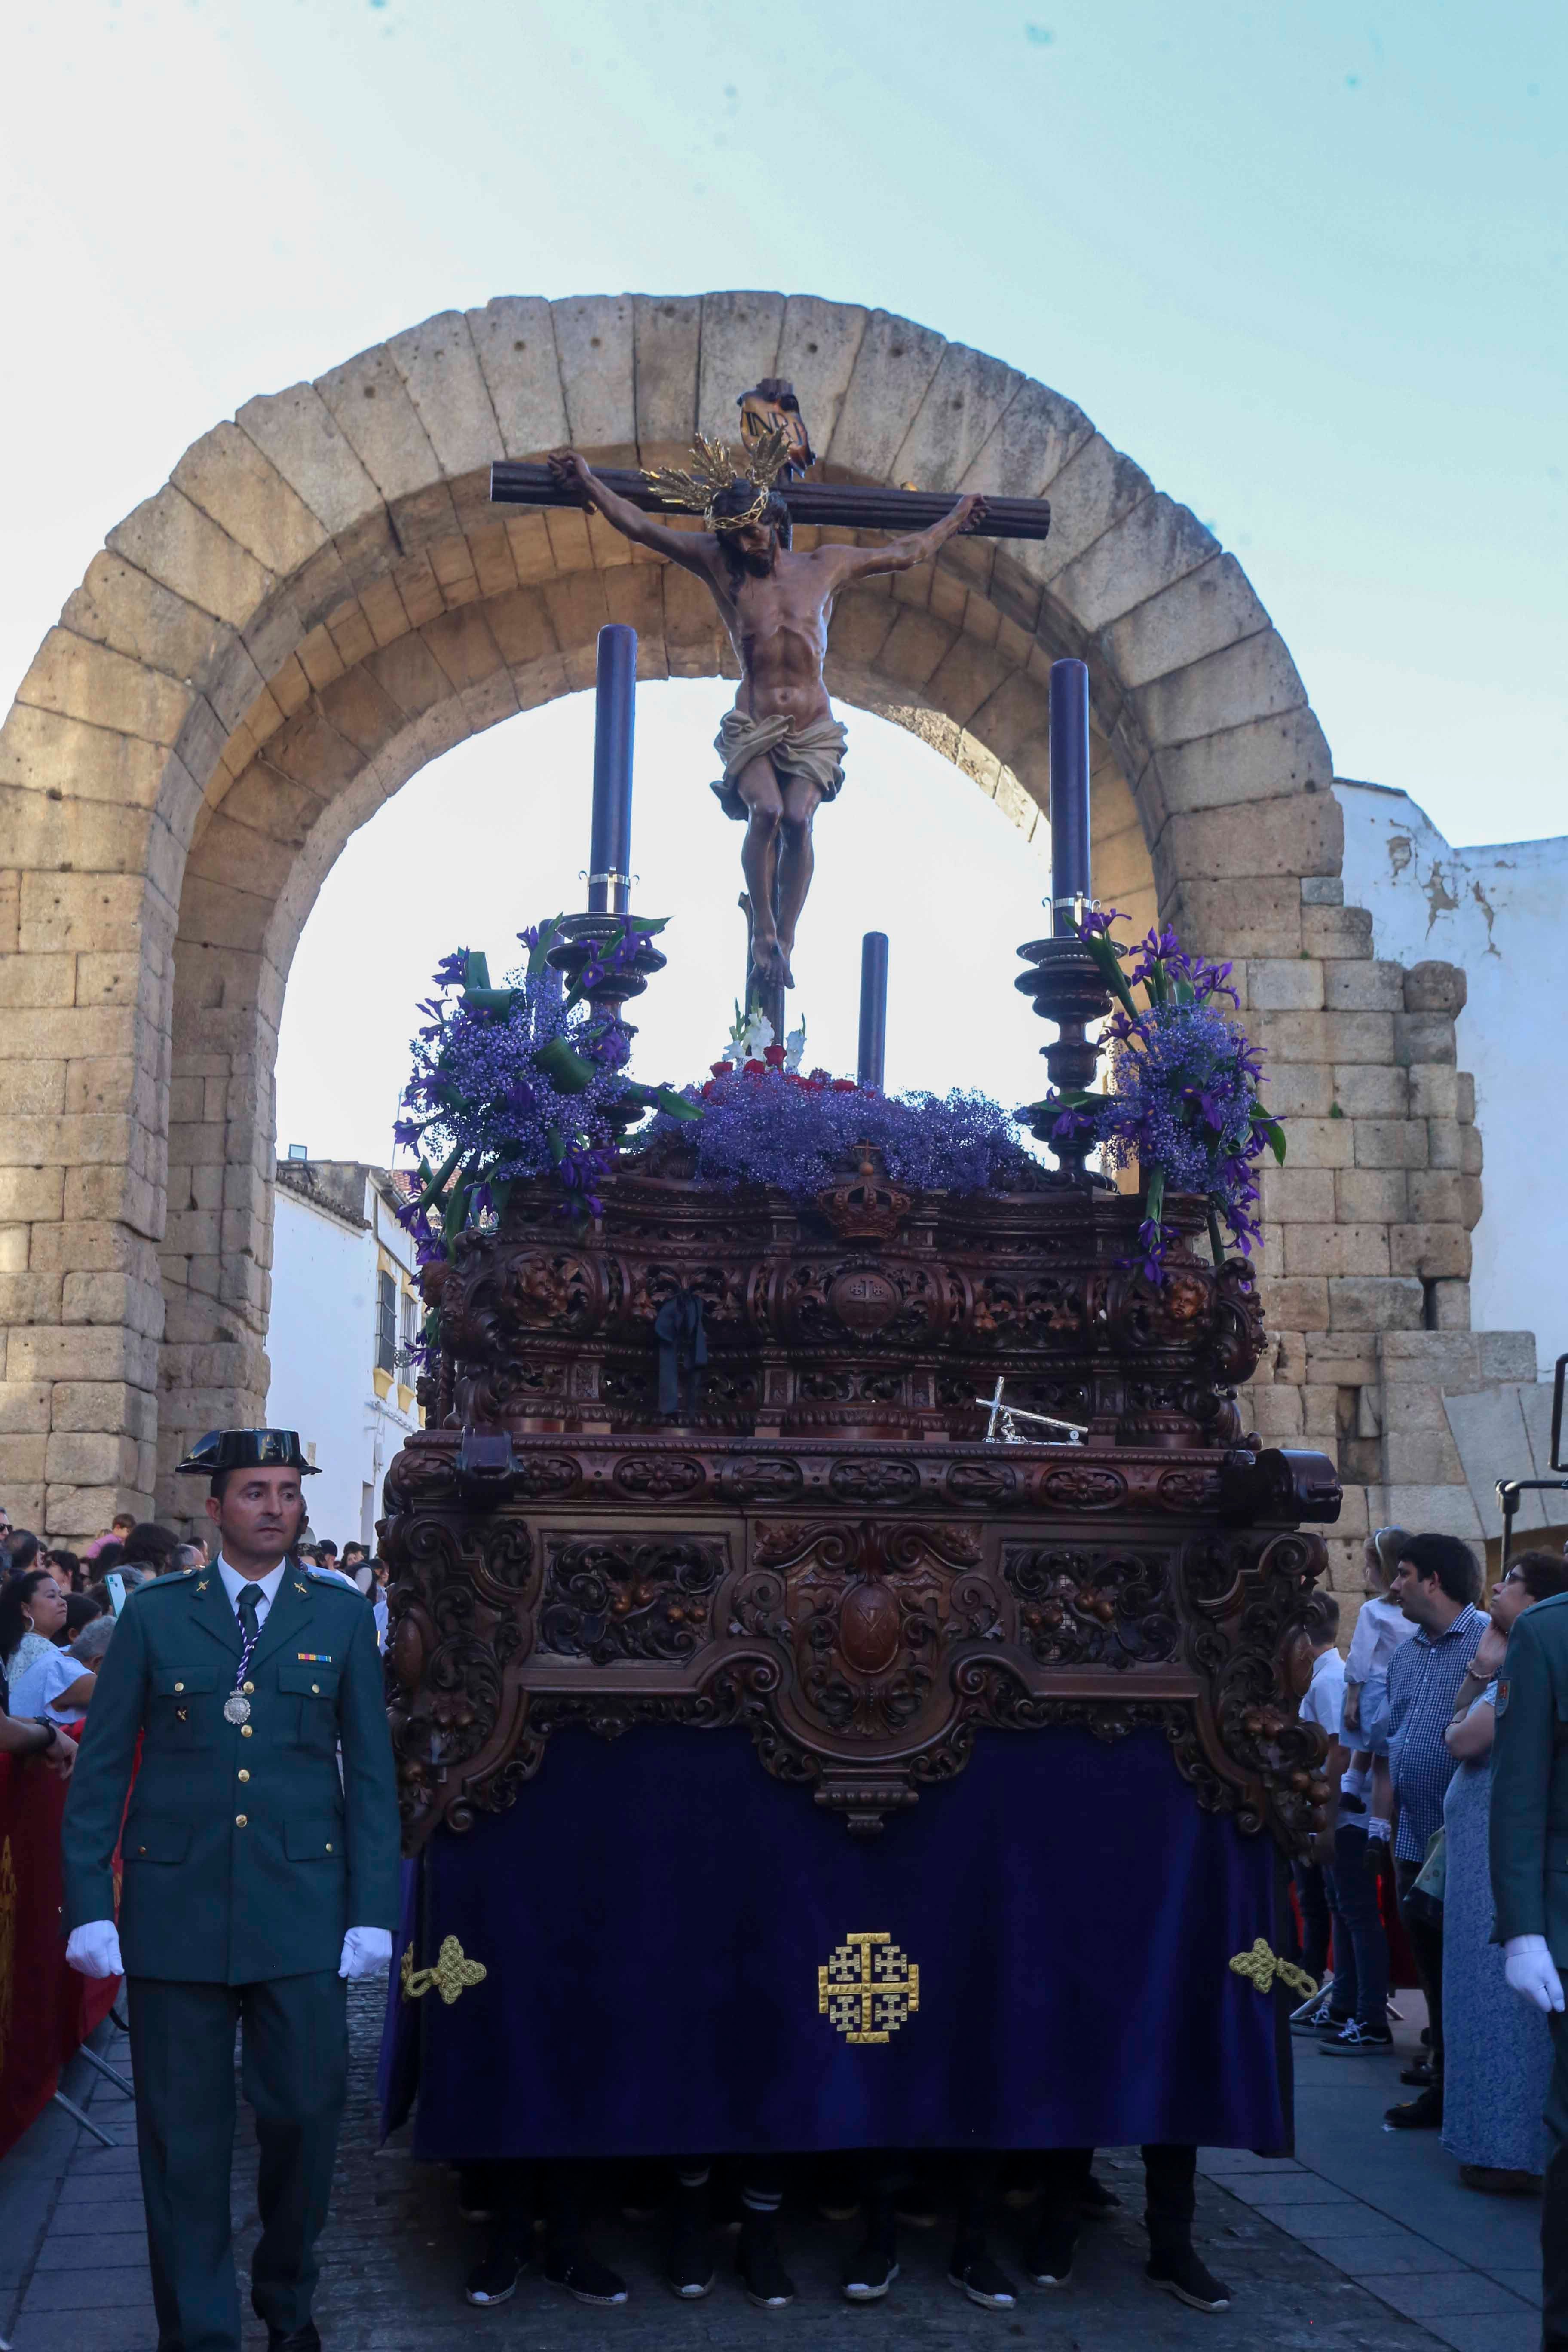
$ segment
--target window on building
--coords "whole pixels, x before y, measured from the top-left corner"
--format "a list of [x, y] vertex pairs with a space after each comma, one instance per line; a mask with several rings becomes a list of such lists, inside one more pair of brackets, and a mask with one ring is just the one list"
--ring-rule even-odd
[[415, 1294], [405, 1291], [401, 1295], [402, 1339], [405, 1349], [413, 1345], [418, 1337], [419, 1318], [419, 1302]]
[[382, 1270], [378, 1275], [376, 1365], [379, 1370], [389, 1373], [395, 1370], [398, 1341], [397, 1328], [397, 1289], [395, 1276]]

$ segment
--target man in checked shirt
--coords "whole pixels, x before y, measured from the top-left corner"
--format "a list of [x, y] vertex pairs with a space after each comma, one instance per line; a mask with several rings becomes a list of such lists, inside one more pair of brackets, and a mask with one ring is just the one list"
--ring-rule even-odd
[[1391, 1658], [1385, 1677], [1369, 1679], [1362, 1693], [1362, 1724], [1371, 1745], [1387, 1747], [1397, 1812], [1394, 1843], [1395, 1878], [1401, 1913], [1428, 2003], [1433, 2082], [1414, 2099], [1387, 2109], [1384, 2124], [1395, 2129], [1437, 2129], [1443, 2122], [1442, 1933], [1440, 1907], [1435, 1923], [1406, 1905], [1434, 1833], [1443, 1826], [1445, 1795], [1457, 1764], [1442, 1736], [1452, 1717], [1456, 1696], [1489, 1621], [1477, 1606], [1482, 1582], [1480, 1567], [1468, 1545], [1455, 1537], [1424, 1533], [1408, 1539], [1389, 1592], [1418, 1630]]

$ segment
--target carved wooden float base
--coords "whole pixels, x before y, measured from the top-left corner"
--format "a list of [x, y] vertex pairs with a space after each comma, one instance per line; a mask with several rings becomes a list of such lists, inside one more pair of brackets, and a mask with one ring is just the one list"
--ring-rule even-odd
[[1268, 1452], [771, 1440], [677, 1428], [658, 1435], [487, 1434], [436, 1428], [410, 1439], [387, 1477], [384, 1549], [394, 1570], [390, 1686], [407, 1845], [512, 1804], [561, 1724], [611, 1737], [640, 1722], [746, 1727], [762, 1764], [865, 1834], [964, 1767], [976, 1734], [1076, 1721], [1106, 1740], [1156, 1725], [1201, 1804], [1299, 1848], [1326, 1803], [1320, 1735], [1295, 1717], [1311, 1664], [1300, 1621], [1307, 1591], [1327, 1564], [1322, 1539], [1299, 1524], [1337, 1516], [1339, 1483], [1323, 1455]]

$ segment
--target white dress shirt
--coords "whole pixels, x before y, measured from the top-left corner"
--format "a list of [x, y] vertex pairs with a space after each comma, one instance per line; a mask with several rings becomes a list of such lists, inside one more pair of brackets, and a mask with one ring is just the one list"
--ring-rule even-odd
[[247, 1589], [256, 1590], [260, 1597], [257, 1613], [257, 1622], [258, 1629], [265, 1622], [279, 1589], [288, 1563], [286, 1559], [259, 1580], [245, 1579], [229, 1565], [220, 1553], [216, 1563], [232, 1608], [237, 1611], [240, 1593]]

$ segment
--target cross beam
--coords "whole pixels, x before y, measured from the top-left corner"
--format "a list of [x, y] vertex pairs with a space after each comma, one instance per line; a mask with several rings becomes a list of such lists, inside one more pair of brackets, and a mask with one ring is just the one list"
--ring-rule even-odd
[[[951, 512], [959, 500], [954, 493], [794, 480], [775, 486], [789, 509], [792, 523], [905, 533], [925, 530]], [[562, 487], [546, 464], [496, 460], [490, 467], [490, 501], [541, 508], [583, 509], [584, 501], [575, 486]], [[984, 512], [972, 527], [972, 535], [1001, 539], [1045, 540], [1050, 528], [1050, 504], [1045, 499], [1003, 499], [987, 496]], [[688, 511], [650, 486], [638, 470], [629, 468], [595, 468], [606, 487], [641, 511], [677, 517]]]

